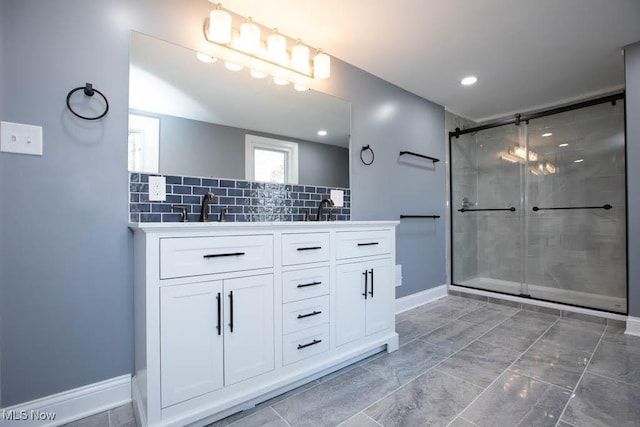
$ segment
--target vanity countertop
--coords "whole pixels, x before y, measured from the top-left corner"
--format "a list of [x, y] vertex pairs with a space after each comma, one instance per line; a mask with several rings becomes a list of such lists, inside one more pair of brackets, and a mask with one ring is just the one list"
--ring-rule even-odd
[[198, 230], [205, 231], [221, 230], [261, 228], [276, 229], [284, 228], [289, 229], [302, 229], [300, 230], [319, 228], [336, 229], [358, 227], [397, 226], [400, 222], [396, 220], [389, 220], [387, 221], [289, 221], [267, 222], [188, 222], [165, 222], [161, 223], [157, 222], [151, 222], [129, 223], [129, 228], [133, 230], [154, 231]]

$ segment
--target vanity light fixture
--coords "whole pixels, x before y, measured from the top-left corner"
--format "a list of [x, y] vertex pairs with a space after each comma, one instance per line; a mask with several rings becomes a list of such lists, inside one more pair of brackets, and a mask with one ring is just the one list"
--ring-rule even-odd
[[209, 42], [204, 50], [203, 55], [224, 60], [226, 68], [236, 71], [246, 67], [254, 78], [272, 77], [275, 84], [282, 85], [293, 83], [296, 90], [301, 91], [308, 90], [312, 81], [316, 79], [325, 79], [330, 77], [330, 57], [321, 50], [317, 50], [316, 54], [311, 59], [311, 49], [299, 40], [292, 46], [290, 54], [287, 48], [287, 38], [274, 29], [266, 38], [266, 42], [262, 40], [260, 26], [250, 18], [239, 17], [243, 22], [239, 26], [239, 30], [233, 29], [233, 20], [239, 18], [237, 14], [225, 10], [219, 2], [204, 23], [204, 31], [205, 39]]
[[470, 76], [466, 77], [461, 80], [461, 84], [465, 86], [469, 86], [475, 84], [478, 80], [479, 79], [475, 76]]

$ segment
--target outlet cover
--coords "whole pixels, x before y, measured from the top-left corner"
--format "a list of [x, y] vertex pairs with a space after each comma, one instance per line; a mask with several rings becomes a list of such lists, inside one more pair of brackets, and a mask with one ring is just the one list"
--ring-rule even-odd
[[164, 176], [150, 176], [148, 185], [149, 191], [149, 201], [166, 201], [166, 180]]
[[344, 205], [344, 191], [342, 190], [336, 190], [332, 189], [330, 192], [330, 197], [334, 203], [335, 207], [343, 207]]
[[42, 156], [43, 152], [43, 132], [41, 126], [29, 125], [2, 121], [0, 124], [0, 151], [5, 152]]

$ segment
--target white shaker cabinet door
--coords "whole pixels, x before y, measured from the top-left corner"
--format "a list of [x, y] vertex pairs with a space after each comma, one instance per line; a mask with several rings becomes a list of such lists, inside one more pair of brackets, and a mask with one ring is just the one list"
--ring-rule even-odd
[[368, 297], [366, 303], [366, 336], [370, 335], [384, 330], [390, 328], [394, 321], [393, 305], [394, 297], [393, 292], [395, 291], [392, 281], [390, 260], [386, 259], [384, 260], [367, 262], [368, 286]]
[[363, 295], [365, 291], [365, 279], [366, 263], [359, 263], [345, 264], [337, 266], [336, 295], [335, 299], [336, 313], [336, 345], [339, 346], [356, 340], [365, 336], [365, 296]]
[[218, 389], [223, 386], [223, 336], [218, 329], [218, 318], [222, 323], [222, 280], [163, 287], [160, 292], [160, 335], [161, 385], [162, 407], [166, 407]]
[[225, 316], [224, 329], [225, 363], [225, 386], [274, 370], [274, 319], [273, 274], [269, 274], [224, 280]]

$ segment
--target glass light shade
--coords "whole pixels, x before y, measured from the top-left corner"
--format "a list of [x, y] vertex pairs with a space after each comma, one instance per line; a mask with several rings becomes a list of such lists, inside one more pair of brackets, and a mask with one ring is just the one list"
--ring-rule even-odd
[[287, 65], [288, 61], [288, 57], [286, 47], [286, 41], [285, 37], [275, 32], [268, 36], [267, 43], [267, 52], [268, 58], [272, 61], [280, 64]]
[[294, 84], [294, 87], [296, 91], [305, 91], [309, 90], [309, 87], [303, 86], [305, 85], [298, 84]]
[[208, 38], [212, 41], [223, 44], [227, 44], [231, 41], [232, 23], [232, 18], [230, 14], [221, 9], [216, 9], [210, 12], [209, 29]]
[[285, 79], [278, 77], [274, 77], [273, 80], [276, 85], [283, 86], [289, 84], [289, 81]]
[[245, 23], [241, 24], [240, 31], [240, 45], [242, 49], [247, 52], [252, 54], [256, 54], [260, 49], [261, 45], [260, 34], [260, 30], [259, 26], [253, 23], [250, 17]]
[[201, 52], [197, 52], [196, 55], [196, 56], [201, 62], [209, 64], [210, 63], [215, 63], [217, 60], [217, 58], [211, 56]]
[[251, 76], [257, 79], [262, 79], [268, 76], [267, 75], [267, 74], [261, 71], [252, 69], [250, 71]]
[[313, 60], [314, 64], [314, 77], [318, 79], [325, 79], [330, 77], [330, 57], [326, 54], [321, 52], [316, 54]]
[[226, 68], [231, 71], [239, 71], [243, 69], [243, 66], [239, 64], [234, 63], [227, 61], [225, 61], [225, 68]]
[[292, 68], [298, 71], [308, 74], [310, 71], [310, 61], [309, 63], [310, 52], [308, 47], [298, 43], [292, 49], [291, 58], [291, 62]]

